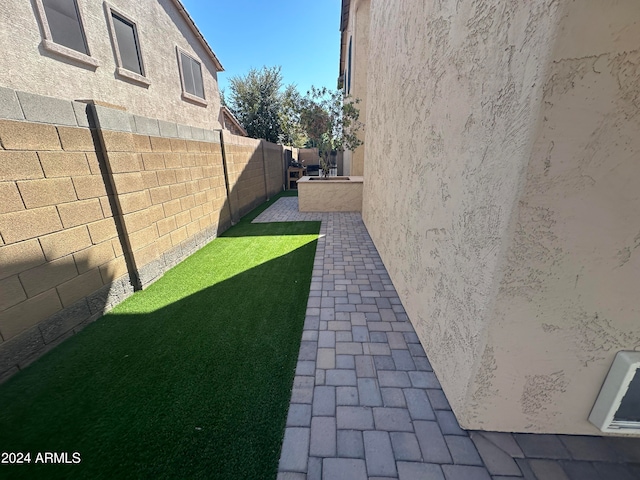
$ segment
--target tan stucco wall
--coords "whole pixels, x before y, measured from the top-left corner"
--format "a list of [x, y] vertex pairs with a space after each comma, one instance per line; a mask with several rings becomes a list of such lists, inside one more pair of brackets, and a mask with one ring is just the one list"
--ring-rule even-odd
[[638, 315], [630, 289], [640, 283], [640, 268], [632, 250], [639, 244], [637, 223], [639, 166], [631, 161], [640, 152], [637, 80], [639, 3], [635, 2], [539, 2], [479, 1], [430, 3], [412, 0], [399, 3], [374, 2], [371, 7], [370, 46], [367, 104], [367, 160], [362, 215], [457, 416], [463, 427], [499, 430], [598, 434], [586, 419], [616, 350], [640, 348], [630, 320]]
[[[144, 0], [135, 2], [128, 0], [110, 0], [110, 4], [137, 23], [144, 65], [150, 84], [147, 88], [115, 76], [116, 65], [109, 35], [103, 2], [78, 1], [84, 20], [87, 40], [92, 57], [100, 63], [97, 69], [79, 66], [71, 61], [42, 49], [40, 28], [34, 8], [35, 2], [7, 0], [0, 11], [0, 21], [4, 27], [0, 31], [0, 43], [3, 47], [3, 53], [0, 57], [0, 85], [22, 91], [72, 100], [79, 99], [94, 99], [125, 107], [129, 113], [211, 129], [221, 127], [218, 118], [220, 103], [215, 66], [170, 0]], [[207, 106], [203, 107], [181, 99], [182, 90], [176, 52], [176, 45], [201, 60]]]
[[637, 294], [640, 283], [640, 188], [640, 136], [640, 82], [640, 3], [629, 0], [615, 3], [600, 1], [567, 3], [544, 92], [540, 126], [527, 168], [527, 182], [519, 201], [516, 223], [494, 310], [490, 319], [485, 364], [498, 366], [497, 374], [477, 377], [469, 393], [468, 422], [479, 427], [594, 434], [600, 432], [586, 420], [617, 351], [640, 349], [640, 330]]
[[[353, 2], [352, 10], [350, 16], [350, 34], [353, 35], [352, 56], [352, 80], [350, 96], [354, 99], [358, 99], [359, 101], [356, 106], [360, 112], [360, 116], [363, 122], [366, 117], [367, 91], [367, 69], [369, 53], [369, 32], [370, 10], [370, 0], [361, 0]], [[352, 154], [350, 169], [349, 174], [354, 175], [363, 176], [365, 171], [365, 131], [361, 130], [358, 134], [358, 137], [364, 144], [355, 149]]]

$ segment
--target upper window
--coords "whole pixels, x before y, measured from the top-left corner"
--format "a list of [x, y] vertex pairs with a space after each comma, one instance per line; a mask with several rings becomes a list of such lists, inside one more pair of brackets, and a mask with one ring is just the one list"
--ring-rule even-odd
[[45, 49], [92, 66], [97, 66], [98, 62], [91, 57], [84, 31], [82, 16], [76, 0], [36, 0], [36, 10], [41, 21], [44, 38], [43, 45]]
[[145, 85], [150, 85], [149, 79], [145, 78], [145, 73], [137, 27], [133, 21], [121, 13], [116, 11], [109, 5], [105, 2], [106, 13], [115, 55], [118, 75]]
[[183, 92], [183, 98], [190, 100], [202, 105], [206, 105], [203, 82], [201, 63], [196, 60], [185, 52], [178, 48], [177, 51], [181, 79]]
[[351, 88], [351, 84], [352, 62], [352, 37], [350, 37], [348, 51], [348, 66], [347, 75], [346, 90], [347, 94], [350, 94]]

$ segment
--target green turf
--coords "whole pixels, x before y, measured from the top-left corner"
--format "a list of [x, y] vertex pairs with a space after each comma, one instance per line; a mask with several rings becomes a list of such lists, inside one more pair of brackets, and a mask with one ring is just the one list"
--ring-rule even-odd
[[[0, 452], [32, 452], [31, 465], [11, 467], [0, 464], [0, 478], [73, 478], [262, 479], [275, 477], [304, 317], [319, 226], [319, 222], [249, 224], [264, 206], [251, 213], [229, 231], [178, 265], [146, 290], [135, 295], [0, 387]], [[34, 464], [36, 452], [80, 452], [82, 463], [75, 465]]]

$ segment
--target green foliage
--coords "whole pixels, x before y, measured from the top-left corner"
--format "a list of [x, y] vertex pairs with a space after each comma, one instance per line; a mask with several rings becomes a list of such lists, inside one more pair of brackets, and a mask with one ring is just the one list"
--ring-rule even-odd
[[302, 97], [293, 84], [291, 84], [286, 87], [282, 97], [281, 108], [279, 112], [279, 116], [281, 131], [278, 143], [299, 148], [304, 148], [308, 140], [307, 135], [301, 124]]
[[222, 105], [230, 109], [246, 130], [250, 137], [266, 139], [271, 142], [300, 148], [307, 147], [318, 147], [324, 172], [329, 173], [331, 152], [342, 150], [353, 150], [362, 144], [357, 135], [363, 125], [359, 120], [358, 99], [345, 98], [341, 91], [333, 91], [326, 88], [317, 88], [312, 86], [310, 91], [303, 97], [292, 83], [283, 88], [283, 81], [280, 67], [265, 67], [260, 70], [251, 69], [247, 75], [231, 77], [229, 87], [231, 93], [221, 92]]
[[332, 151], [354, 150], [363, 143], [358, 137], [358, 133], [363, 126], [359, 119], [359, 111], [356, 105], [361, 101], [346, 97], [339, 91], [333, 91], [326, 88], [317, 88], [312, 86], [311, 89], [303, 99], [300, 117], [301, 124], [309, 139], [309, 146], [318, 147], [321, 158], [321, 166], [324, 176], [327, 176], [332, 165], [330, 158]]
[[282, 95], [280, 91], [282, 84], [281, 67], [264, 67], [260, 70], [251, 69], [246, 76], [235, 76], [230, 79], [230, 92], [229, 97], [224, 99], [225, 103], [245, 129], [250, 137], [262, 138], [273, 143], [277, 143], [282, 132], [279, 113], [282, 106]]

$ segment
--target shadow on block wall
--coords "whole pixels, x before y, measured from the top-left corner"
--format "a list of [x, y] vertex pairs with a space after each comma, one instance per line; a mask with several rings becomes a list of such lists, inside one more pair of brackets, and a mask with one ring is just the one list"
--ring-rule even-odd
[[[94, 105], [91, 109], [100, 138], [109, 180], [116, 195], [117, 215], [122, 224], [125, 251], [130, 260], [130, 272], [136, 277], [135, 288], [144, 288], [158, 278], [168, 269], [201, 247], [238, 220], [243, 215], [281, 189], [283, 173], [283, 156], [282, 147], [258, 140], [196, 129], [179, 125], [172, 135], [160, 136], [158, 121], [146, 118], [143, 129], [138, 128], [136, 132], [127, 131], [129, 119], [127, 113]], [[195, 140], [196, 133], [201, 139]]]
[[223, 158], [225, 164], [228, 193], [226, 206], [231, 213], [232, 223], [237, 223], [241, 217], [280, 191], [284, 188], [284, 155], [282, 146], [277, 145], [264, 141], [234, 135], [221, 131]]
[[43, 263], [43, 259], [36, 257], [4, 264], [3, 274], [12, 271], [20, 272], [1, 280], [3, 284], [19, 282], [24, 286], [26, 298], [14, 296], [16, 304], [0, 313], [0, 382], [4, 381], [65, 340], [79, 331], [132, 294], [133, 290], [128, 274], [115, 278], [115, 271], [107, 266], [94, 268], [90, 259], [84, 259], [79, 255], [70, 255], [57, 261]]
[[22, 121], [0, 120], [0, 186], [2, 199], [0, 213], [0, 381], [7, 378], [102, 314], [132, 292], [122, 242], [122, 234], [114, 217], [114, 195], [108, 184], [95, 132], [86, 127], [46, 124]]
[[[148, 119], [134, 118], [123, 111], [95, 106], [99, 121], [83, 127], [5, 120], [0, 120], [0, 186], [3, 199], [0, 210], [0, 382], [120, 302], [136, 289], [150, 285], [172, 267], [216, 237], [254, 207], [281, 190], [284, 176], [282, 147], [258, 140], [224, 135], [226, 150], [224, 158], [219, 133]], [[161, 136], [160, 127], [171, 128]]]

